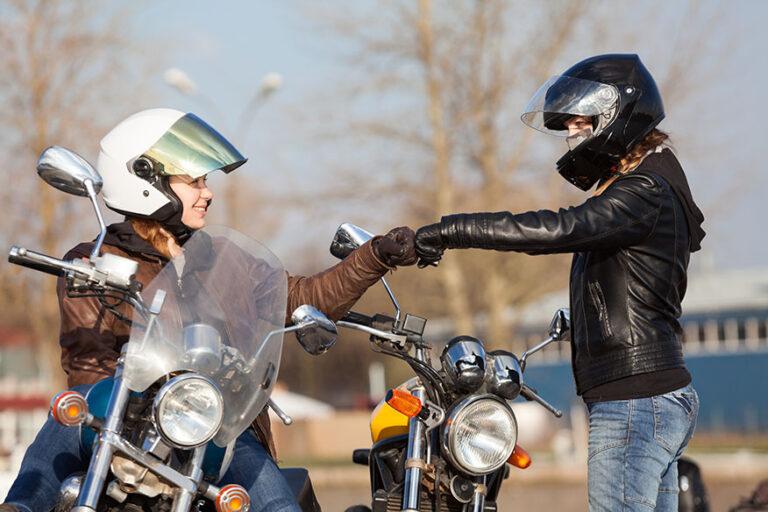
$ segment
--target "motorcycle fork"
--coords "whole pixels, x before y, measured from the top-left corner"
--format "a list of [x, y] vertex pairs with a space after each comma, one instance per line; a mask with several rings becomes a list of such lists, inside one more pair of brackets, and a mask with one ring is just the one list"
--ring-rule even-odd
[[112, 392], [110, 397], [104, 425], [101, 430], [94, 448], [88, 471], [85, 476], [77, 504], [71, 512], [95, 512], [110, 468], [114, 447], [104, 438], [109, 434], [118, 435], [123, 425], [123, 419], [130, 395], [130, 391], [122, 378], [125, 349], [118, 360]]
[[487, 479], [486, 474], [477, 478], [474, 484], [474, 493], [471, 504], [471, 512], [483, 512], [484, 508], [485, 500], [487, 493]]
[[[406, 459], [405, 464], [406, 469], [405, 476], [403, 502], [403, 512], [418, 512], [420, 509], [420, 487], [424, 468], [426, 468], [426, 445], [425, 434], [426, 424], [420, 419], [414, 416], [409, 423], [409, 434]], [[426, 390], [422, 385], [411, 390], [412, 394], [424, 403], [426, 398]]]

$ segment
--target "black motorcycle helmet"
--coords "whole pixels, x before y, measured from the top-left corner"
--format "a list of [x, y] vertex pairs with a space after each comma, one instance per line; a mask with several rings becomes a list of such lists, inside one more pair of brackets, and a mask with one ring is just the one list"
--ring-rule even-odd
[[584, 190], [589, 190], [596, 182], [610, 174], [612, 170], [634, 145], [645, 137], [664, 117], [663, 102], [654, 80], [636, 54], [607, 54], [589, 58], [574, 65], [561, 75], [549, 79], [532, 98], [522, 116], [523, 123], [546, 133], [563, 136], [566, 129], [564, 122], [575, 116], [586, 116], [592, 119], [592, 133], [560, 158], [557, 162], [558, 172], [571, 183]]

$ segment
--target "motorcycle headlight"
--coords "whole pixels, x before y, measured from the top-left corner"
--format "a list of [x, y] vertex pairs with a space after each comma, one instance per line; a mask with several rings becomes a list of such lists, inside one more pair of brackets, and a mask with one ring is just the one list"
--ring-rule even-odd
[[222, 424], [223, 416], [223, 399], [216, 385], [208, 378], [195, 374], [183, 374], [172, 379], [160, 388], [153, 405], [154, 419], [160, 434], [175, 447], [189, 448], [202, 445], [212, 439]]
[[478, 395], [464, 400], [457, 405], [449, 415], [444, 425], [443, 438], [444, 452], [457, 468], [470, 475], [481, 475], [491, 473], [500, 467], [507, 461], [515, 447], [517, 436], [517, 428], [515, 416], [507, 404], [493, 395]]

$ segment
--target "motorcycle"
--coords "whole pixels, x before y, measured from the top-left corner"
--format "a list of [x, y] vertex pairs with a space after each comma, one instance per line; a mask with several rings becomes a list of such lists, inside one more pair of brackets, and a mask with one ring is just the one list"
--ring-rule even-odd
[[[368, 333], [373, 350], [402, 360], [409, 364], [416, 376], [397, 388], [390, 390], [372, 413], [370, 425], [373, 445], [370, 449], [355, 450], [352, 461], [369, 467], [372, 500], [370, 506], [358, 505], [347, 508], [346, 512], [425, 511], [496, 511], [499, 492], [511, 466], [524, 469], [531, 464], [531, 458], [517, 443], [518, 430], [515, 415], [508, 402], [520, 396], [538, 403], [558, 417], [563, 413], [548, 403], [523, 381], [523, 375], [528, 357], [551, 343], [566, 340], [570, 325], [569, 310], [561, 309], [556, 312], [550, 325], [548, 338], [519, 357], [503, 349], [487, 352], [479, 339], [469, 336], [458, 336], [448, 341], [440, 357], [440, 368], [434, 368], [431, 361], [431, 346], [422, 338], [427, 319], [409, 314], [401, 315], [401, 310], [386, 280], [382, 280], [396, 311], [394, 317], [378, 314], [373, 317], [350, 311], [335, 325]], [[342, 259], [371, 237], [371, 233], [346, 222], [338, 228], [330, 248], [332, 255]]]
[[[229, 228], [212, 227], [197, 231], [184, 245], [183, 254], [171, 260], [146, 288], [135, 280], [138, 262], [100, 251], [107, 230], [97, 200], [102, 178], [86, 160], [70, 150], [54, 146], [44, 151], [37, 164], [38, 173], [47, 183], [64, 192], [91, 198], [101, 230], [89, 259], [63, 260], [15, 246], [10, 249], [9, 261], [65, 279], [68, 296], [97, 296], [108, 310], [125, 301], [133, 307], [130, 337], [118, 360], [115, 375], [92, 386], [85, 396], [72, 390], [57, 394], [51, 402], [52, 416], [62, 425], [81, 429], [81, 446], [91, 456], [87, 472], [70, 476], [62, 485], [55, 511], [95, 512], [132, 511], [188, 511], [247, 512], [251, 498], [240, 485], [215, 486], [232, 461], [235, 442], [267, 404], [289, 425], [290, 419], [270, 398], [278, 373], [284, 333], [295, 332], [307, 353], [322, 354], [336, 341], [336, 327], [312, 306], [303, 305], [292, 313], [293, 326], [285, 327], [287, 279], [281, 263], [265, 246]], [[291, 467], [283, 471], [304, 510], [319, 510], [306, 470]]]

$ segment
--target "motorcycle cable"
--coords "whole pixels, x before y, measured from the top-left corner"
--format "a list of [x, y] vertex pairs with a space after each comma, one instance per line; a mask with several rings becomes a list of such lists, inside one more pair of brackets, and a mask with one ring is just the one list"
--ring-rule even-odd
[[404, 361], [409, 365], [414, 372], [426, 379], [425, 386], [429, 400], [438, 403], [443, 403], [442, 398], [447, 395], [444, 390], [444, 386], [442, 380], [435, 370], [431, 368], [424, 363], [412, 357], [412, 356], [378, 346], [377, 351], [381, 353], [395, 357]]
[[[109, 293], [96, 291], [89, 293], [85, 293], [73, 292], [67, 289], [66, 293], [66, 297], [75, 299], [82, 298], [90, 298], [95, 297], [103, 307], [117, 317], [120, 321], [125, 322], [129, 327], [132, 323], [131, 319], [119, 312], [116, 308], [125, 302], [129, 302], [129, 304], [133, 305], [129, 295], [120, 291], [114, 291]], [[109, 302], [108, 299], [114, 299], [114, 302]]]

